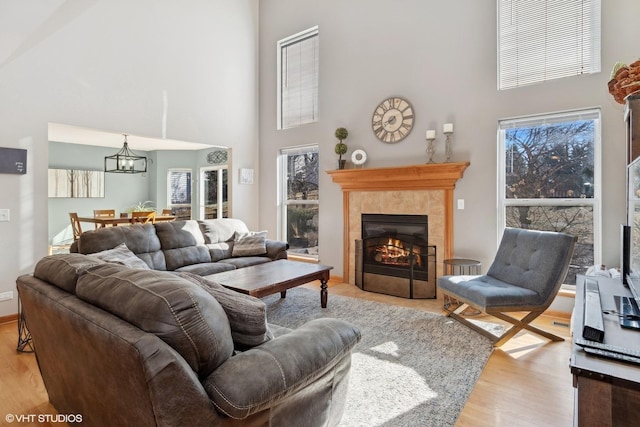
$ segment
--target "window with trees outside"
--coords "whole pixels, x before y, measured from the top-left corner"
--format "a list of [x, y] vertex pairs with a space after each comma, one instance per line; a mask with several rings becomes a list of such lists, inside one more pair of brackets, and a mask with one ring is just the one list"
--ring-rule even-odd
[[586, 110], [505, 120], [499, 122], [499, 229], [501, 234], [504, 227], [508, 227], [563, 232], [575, 235], [578, 239], [565, 284], [575, 285], [575, 276], [584, 272], [589, 266], [600, 263], [600, 174], [600, 111], [596, 109]]
[[218, 166], [201, 168], [200, 177], [200, 219], [229, 218], [228, 185], [228, 168], [225, 164], [224, 166]]
[[279, 205], [280, 226], [278, 231], [279, 239], [289, 242], [289, 253], [304, 257], [318, 259], [318, 224], [319, 202], [319, 160], [318, 145], [282, 149], [279, 158]]
[[167, 179], [168, 187], [168, 198], [169, 204], [168, 208], [170, 208], [176, 217], [176, 219], [183, 220], [191, 219], [191, 210], [192, 198], [191, 200], [192, 172], [190, 169], [169, 169]]

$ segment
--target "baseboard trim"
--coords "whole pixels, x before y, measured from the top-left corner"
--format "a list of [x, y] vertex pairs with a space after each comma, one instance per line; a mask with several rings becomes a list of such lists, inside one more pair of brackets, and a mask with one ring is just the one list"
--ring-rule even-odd
[[18, 315], [17, 313], [9, 315], [0, 317], [0, 324], [12, 322], [14, 322], [18, 320]]
[[569, 312], [560, 311], [552, 310], [546, 310], [543, 314], [544, 316], [557, 318], [570, 320], [571, 318], [571, 313]]

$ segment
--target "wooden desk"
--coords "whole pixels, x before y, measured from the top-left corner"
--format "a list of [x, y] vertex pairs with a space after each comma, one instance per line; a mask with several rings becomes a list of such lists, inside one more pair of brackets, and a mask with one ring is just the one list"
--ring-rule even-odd
[[[573, 384], [575, 392], [574, 425], [590, 427], [625, 426], [637, 426], [640, 422], [640, 365], [621, 362], [588, 354], [574, 343], [570, 360], [570, 368], [573, 375]], [[640, 348], [640, 331], [621, 329], [616, 315], [604, 315], [605, 343], [634, 348]], [[599, 285], [602, 310], [616, 310], [614, 295], [630, 295], [629, 290], [623, 286], [620, 279], [611, 279], [596, 277]], [[577, 276], [575, 306], [572, 322], [572, 330], [576, 337], [581, 336], [583, 324], [584, 292], [585, 276]]]
[[[142, 222], [146, 219], [144, 218], [134, 218], [128, 217], [124, 218], [116, 217], [111, 218], [105, 217], [78, 217], [79, 222], [84, 222], [97, 224], [101, 227], [110, 226], [116, 226], [120, 224], [130, 224]], [[155, 216], [155, 222], [162, 221], [173, 221], [177, 217], [166, 215]]]

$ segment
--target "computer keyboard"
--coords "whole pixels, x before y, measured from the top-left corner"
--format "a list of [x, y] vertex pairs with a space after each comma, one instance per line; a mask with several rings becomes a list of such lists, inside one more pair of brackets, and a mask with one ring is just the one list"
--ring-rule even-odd
[[640, 364], [640, 349], [634, 349], [588, 340], [581, 338], [576, 338], [574, 343], [584, 348], [585, 352], [611, 358], [625, 361]]

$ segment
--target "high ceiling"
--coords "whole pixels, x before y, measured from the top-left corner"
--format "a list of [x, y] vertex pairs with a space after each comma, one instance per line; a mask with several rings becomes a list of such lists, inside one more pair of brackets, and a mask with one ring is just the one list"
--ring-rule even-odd
[[[31, 0], [27, 2], [13, 2], [9, 11], [0, 4], [0, 69], [28, 51], [39, 43], [96, 4], [96, 0], [73, 1], [69, 0]], [[120, 148], [124, 141], [123, 133], [113, 133], [69, 125], [49, 123], [49, 141]], [[211, 148], [210, 145], [165, 139], [155, 139], [128, 134], [127, 139], [131, 149], [143, 151], [164, 150], [197, 150]], [[39, 7], [33, 7], [33, 3], [37, 3]]]

